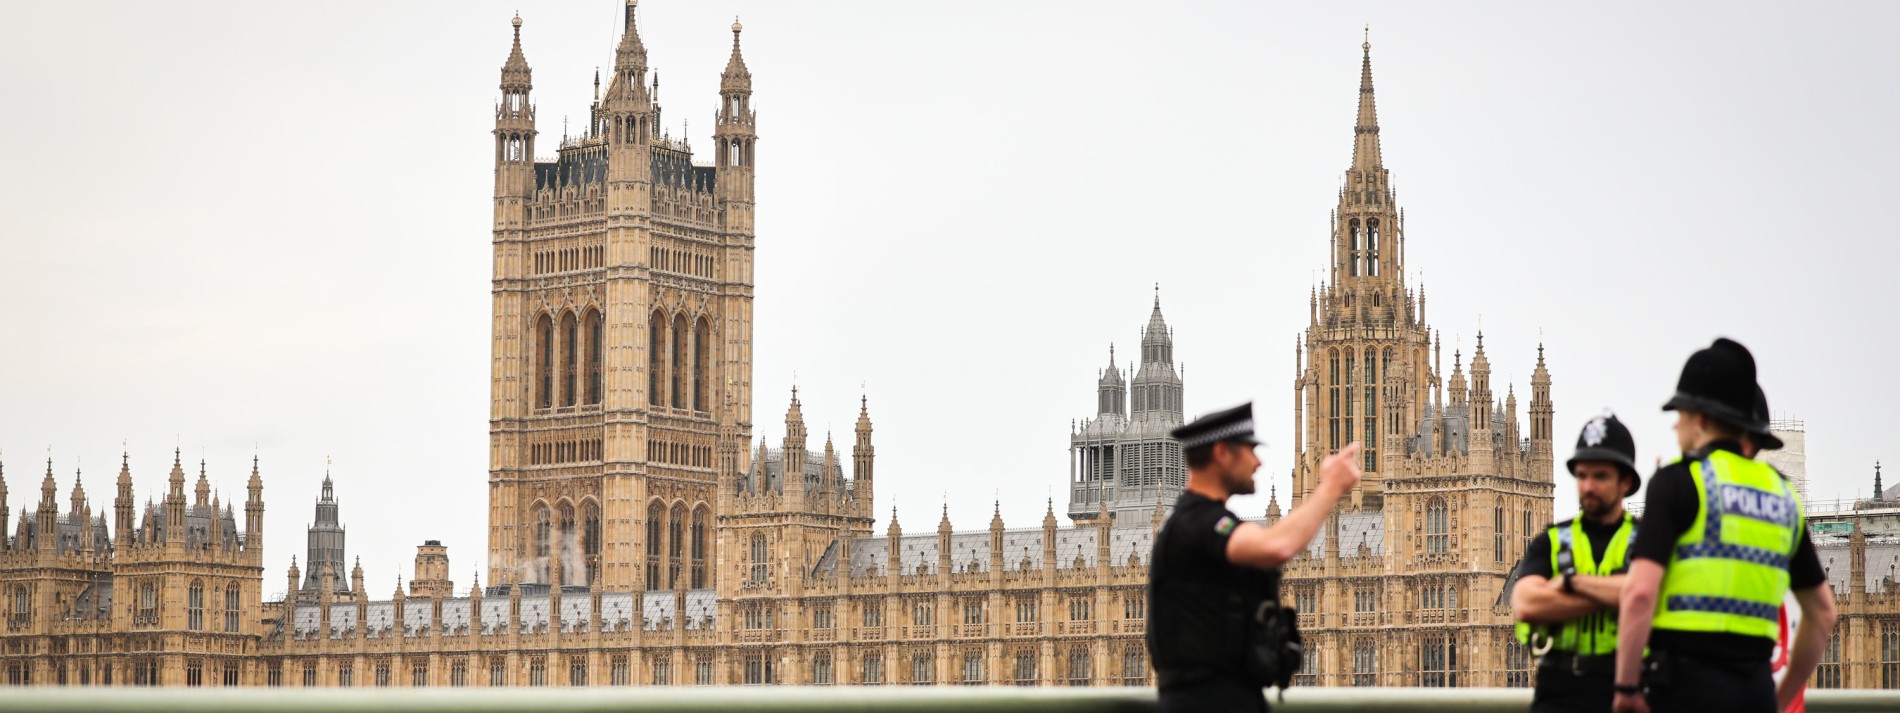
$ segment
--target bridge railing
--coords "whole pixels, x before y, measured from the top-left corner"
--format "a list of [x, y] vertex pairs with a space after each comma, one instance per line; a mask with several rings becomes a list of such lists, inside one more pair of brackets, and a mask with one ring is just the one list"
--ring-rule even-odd
[[[533, 711], [537, 713], [607, 713], [748, 711], [832, 713], [930, 711], [1002, 712], [1145, 713], [1156, 710], [1155, 691], [1145, 688], [1065, 688], [849, 686], [805, 687], [594, 688], [271, 689], [83, 688], [32, 687], [0, 689], [0, 710], [106, 713], [234, 713], [241, 710], [274, 713], [396, 713], [499, 713], [505, 711]], [[1421, 711], [1520, 712], [1528, 710], [1531, 694], [1528, 689], [1298, 688], [1287, 691], [1282, 702], [1274, 691], [1267, 692], [1275, 710], [1290, 713], [1405, 713]], [[1900, 711], [1900, 691], [1850, 690], [1810, 690], [1806, 709], [1815, 713], [1864, 713]]]

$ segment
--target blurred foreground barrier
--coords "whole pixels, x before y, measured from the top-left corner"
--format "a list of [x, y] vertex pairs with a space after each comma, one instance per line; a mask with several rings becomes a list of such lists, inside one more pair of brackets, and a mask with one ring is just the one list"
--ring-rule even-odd
[[[737, 687], [718, 688], [550, 688], [308, 689], [286, 688], [205, 689], [0, 687], [0, 711], [62, 711], [94, 713], [219, 713], [243, 711], [274, 713], [499, 713], [505, 711], [531, 711], [535, 713], [696, 713], [717, 711], [814, 712], [831, 713], [929, 711], [1007, 712], [1019, 711], [1147, 713], [1155, 709], [1155, 691], [1144, 688], [1040, 688], [924, 686], [879, 686]], [[1283, 704], [1269, 691], [1274, 710], [1289, 713], [1403, 713], [1424, 711], [1519, 712], [1528, 710], [1531, 692], [1527, 689], [1465, 688], [1296, 688], [1287, 692]], [[1900, 711], [1900, 690], [1810, 690], [1807, 709], [1813, 713], [1863, 713]]]

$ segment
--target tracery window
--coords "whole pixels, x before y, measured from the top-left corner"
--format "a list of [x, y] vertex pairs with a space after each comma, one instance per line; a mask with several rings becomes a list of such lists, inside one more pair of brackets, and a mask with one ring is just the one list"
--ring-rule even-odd
[[560, 338], [561, 363], [560, 386], [560, 401], [562, 406], [572, 406], [576, 404], [577, 355], [578, 338], [576, 319], [570, 311], [562, 316]]
[[1426, 509], [1426, 552], [1433, 554], [1447, 553], [1449, 549], [1449, 521], [1447, 504], [1443, 498], [1432, 498], [1428, 503]]
[[648, 507], [646, 529], [646, 547], [647, 561], [645, 582], [648, 590], [662, 590], [659, 566], [663, 533], [663, 510], [659, 502], [655, 501]]
[[187, 629], [194, 631], [204, 630], [204, 621], [205, 591], [203, 581], [194, 579], [189, 586], [187, 606], [188, 620]]
[[668, 382], [664, 377], [666, 358], [666, 315], [657, 309], [651, 316], [649, 322], [648, 377], [648, 385], [649, 405], [658, 406], [665, 402], [663, 387]]
[[535, 349], [537, 380], [536, 402], [539, 408], [550, 408], [553, 403], [553, 366], [555, 362], [555, 342], [552, 319], [548, 314], [542, 313], [537, 320], [535, 331], [536, 337]]
[[602, 314], [598, 309], [590, 310], [586, 320], [587, 334], [587, 371], [586, 375], [587, 391], [587, 404], [601, 404], [603, 396], [602, 368], [603, 364], [603, 338], [604, 326]]

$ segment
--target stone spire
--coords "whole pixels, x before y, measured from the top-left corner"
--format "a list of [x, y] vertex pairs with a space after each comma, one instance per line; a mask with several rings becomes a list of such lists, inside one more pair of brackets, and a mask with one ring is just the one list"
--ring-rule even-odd
[[1384, 170], [1381, 153], [1370, 56], [1369, 28], [1367, 38], [1362, 44], [1362, 69], [1359, 93], [1357, 118], [1355, 126], [1355, 140], [1352, 166], [1354, 170], [1375, 172]]
[[733, 45], [728, 64], [722, 74], [721, 90], [722, 94], [736, 92], [751, 93], [751, 76], [742, 57], [740, 37], [743, 27], [736, 16], [731, 28], [733, 36]]
[[1882, 481], [1881, 465], [1878, 460], [1875, 466], [1874, 489], [1874, 500], [1884, 500], [1884, 489]]
[[517, 13], [511, 21], [513, 32], [513, 41], [510, 53], [506, 59], [502, 71], [504, 87], [512, 85], [525, 89], [531, 87], [531, 69], [525, 59], [521, 42], [521, 29], [523, 22]]
[[650, 101], [646, 85], [647, 53], [638, 32], [636, 16], [637, 0], [628, 0], [624, 6], [623, 33], [615, 52], [614, 75], [609, 83], [608, 96], [609, 105], [630, 102], [642, 107]]

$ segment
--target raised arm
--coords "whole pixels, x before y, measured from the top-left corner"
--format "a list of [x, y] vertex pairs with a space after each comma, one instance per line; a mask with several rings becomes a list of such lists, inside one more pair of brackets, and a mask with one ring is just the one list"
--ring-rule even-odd
[[1320, 467], [1321, 481], [1309, 497], [1271, 526], [1245, 523], [1235, 529], [1227, 541], [1226, 556], [1231, 563], [1265, 569], [1279, 567], [1290, 561], [1308, 546], [1338, 500], [1359, 482], [1361, 475], [1358, 460], [1362, 447], [1358, 442], [1354, 442], [1323, 460]]

